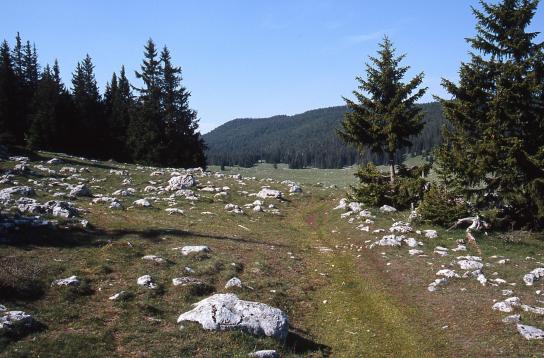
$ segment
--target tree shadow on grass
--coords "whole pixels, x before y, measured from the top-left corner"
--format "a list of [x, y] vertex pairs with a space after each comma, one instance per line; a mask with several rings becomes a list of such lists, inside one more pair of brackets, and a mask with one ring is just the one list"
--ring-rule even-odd
[[316, 342], [308, 338], [304, 337], [304, 333], [298, 330], [294, 330], [290, 330], [285, 343], [286, 348], [293, 353], [297, 354], [301, 354], [320, 353], [325, 357], [329, 357], [331, 353], [331, 347]]
[[[6, 244], [12, 246], [32, 248], [32, 246], [55, 247], [71, 248], [72, 247], [97, 247], [114, 242], [126, 236], [135, 235], [155, 243], [160, 242], [163, 235], [170, 235], [180, 237], [191, 237], [202, 238], [208, 240], [228, 241], [236, 243], [268, 246], [271, 244], [246, 237], [231, 236], [169, 228], [152, 228], [140, 230], [132, 229], [107, 230], [91, 228], [84, 229], [79, 227], [58, 228], [52, 227], [22, 227], [3, 236], [8, 238], [0, 241], [0, 244]], [[274, 244], [275, 246], [283, 247], [286, 245]]]

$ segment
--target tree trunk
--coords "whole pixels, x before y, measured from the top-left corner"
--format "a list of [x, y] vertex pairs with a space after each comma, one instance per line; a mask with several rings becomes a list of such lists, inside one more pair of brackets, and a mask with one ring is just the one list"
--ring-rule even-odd
[[395, 168], [394, 153], [389, 153], [389, 157], [390, 173], [390, 183], [393, 184], [394, 184], [395, 180]]

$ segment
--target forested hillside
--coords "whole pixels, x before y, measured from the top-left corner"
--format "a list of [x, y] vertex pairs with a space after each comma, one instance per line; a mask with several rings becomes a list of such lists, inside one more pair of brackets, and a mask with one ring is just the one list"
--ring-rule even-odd
[[[261, 159], [273, 163], [288, 163], [291, 168], [313, 167], [324, 168], [338, 168], [360, 162], [373, 161], [378, 164], [386, 162], [383, 156], [367, 154], [360, 157], [356, 150], [347, 146], [337, 137], [335, 129], [339, 127], [346, 110], [345, 105], [308, 111], [301, 114], [290, 116], [281, 115], [268, 118], [250, 118], [236, 119], [226, 123], [203, 136], [208, 149], [207, 153], [208, 163], [214, 165], [233, 165], [250, 166]], [[425, 111], [425, 126], [420, 135], [412, 139], [412, 146], [397, 155], [400, 159], [404, 153], [422, 154], [427, 153], [441, 141], [441, 129], [445, 122], [440, 105], [436, 103], [421, 104]]]

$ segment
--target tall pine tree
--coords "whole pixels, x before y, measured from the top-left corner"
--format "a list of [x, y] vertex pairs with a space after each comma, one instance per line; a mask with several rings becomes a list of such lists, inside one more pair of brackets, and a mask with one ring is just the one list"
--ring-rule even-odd
[[190, 92], [181, 84], [182, 80], [181, 68], [173, 66], [171, 62], [171, 56], [167, 47], [164, 47], [161, 53], [162, 75], [161, 83], [162, 105], [162, 113], [163, 111], [162, 123], [163, 131], [161, 141], [161, 160], [164, 165], [187, 167], [205, 166], [204, 145], [203, 141], [198, 130], [197, 112], [189, 107], [189, 102]]
[[437, 152], [438, 164], [463, 193], [481, 209], [490, 208], [501, 208], [500, 217], [513, 224], [533, 226], [542, 226], [544, 218], [544, 92], [543, 43], [534, 43], [538, 33], [527, 31], [538, 5], [538, 0], [503, 0], [495, 5], [480, 1], [482, 10], [472, 8], [477, 21], [476, 36], [467, 40], [473, 50], [470, 62], [461, 64], [459, 84], [443, 79], [443, 85], [453, 98], [441, 101], [452, 128], [444, 131], [445, 142]]
[[107, 156], [106, 150], [105, 123], [103, 109], [100, 95], [94, 73], [94, 66], [91, 58], [88, 54], [84, 60], [78, 63], [72, 79], [72, 92], [76, 115], [75, 121], [71, 127], [72, 131], [72, 148], [75, 153], [104, 158]]
[[7, 41], [4, 40], [0, 47], [0, 144], [14, 144], [16, 141], [16, 122], [19, 111], [18, 105], [20, 100], [18, 94], [19, 94], [17, 77]]
[[346, 114], [339, 135], [345, 141], [355, 146], [362, 152], [368, 148], [375, 153], [387, 153], [389, 160], [391, 184], [395, 182], [395, 155], [398, 150], [411, 144], [408, 138], [419, 133], [423, 127], [421, 108], [414, 105], [424, 94], [427, 88], [419, 88], [424, 77], [422, 72], [406, 83], [402, 82], [409, 67], [399, 65], [406, 55], [396, 56], [394, 46], [387, 36], [383, 38], [377, 57], [370, 57], [371, 64], [366, 65], [367, 78], [356, 77], [359, 84], [358, 90], [352, 91], [358, 103], [344, 97], [349, 110]]
[[161, 88], [160, 84], [161, 76], [161, 68], [156, 47], [153, 41], [150, 38], [144, 47], [144, 59], [142, 63], [140, 72], [136, 71], [136, 77], [142, 80], [143, 84], [143, 88], [136, 88], [140, 95], [138, 101], [135, 115], [132, 117], [128, 131], [128, 144], [132, 152], [133, 160], [140, 163], [151, 164], [155, 164], [160, 163], [160, 148], [159, 148], [161, 133]]

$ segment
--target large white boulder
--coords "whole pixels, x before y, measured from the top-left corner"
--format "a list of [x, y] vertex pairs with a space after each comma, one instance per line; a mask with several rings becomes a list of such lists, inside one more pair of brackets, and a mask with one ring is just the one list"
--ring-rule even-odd
[[166, 188], [167, 191], [175, 191], [184, 189], [188, 189], [196, 185], [196, 181], [193, 176], [194, 175], [188, 175], [178, 176], [174, 176], [169, 180], [168, 185]]
[[267, 188], [263, 188], [255, 195], [258, 197], [264, 199], [268, 198], [272, 198], [281, 199], [283, 196], [282, 192], [280, 191]]
[[180, 252], [181, 250], [182, 255], [186, 256], [193, 253], [206, 253], [210, 251], [209, 247], [204, 245], [197, 245], [193, 246], [185, 246], [181, 247]]
[[71, 277], [60, 279], [54, 280], [51, 285], [54, 286], [78, 286], [80, 285], [80, 281], [77, 276], [69, 276]]
[[397, 209], [391, 206], [387, 205], [384, 205], [378, 209], [382, 213], [392, 213], [397, 211]]
[[240, 300], [235, 294], [216, 294], [194, 304], [195, 308], [180, 315], [177, 321], [179, 323], [185, 321], [194, 321], [200, 323], [204, 329], [211, 330], [240, 330], [258, 336], [266, 336], [275, 338], [281, 341], [285, 341], [288, 333], [288, 316], [281, 310], [262, 303]]
[[533, 270], [529, 273], [525, 275], [524, 275], [523, 279], [524, 283], [528, 286], [532, 286], [535, 280], [537, 280], [540, 278], [544, 277], [544, 268], [540, 267], [542, 268], [537, 268]]

